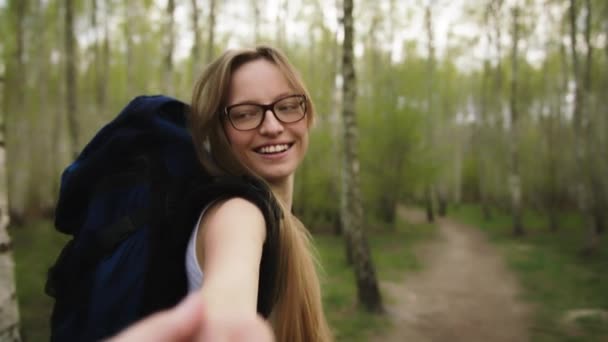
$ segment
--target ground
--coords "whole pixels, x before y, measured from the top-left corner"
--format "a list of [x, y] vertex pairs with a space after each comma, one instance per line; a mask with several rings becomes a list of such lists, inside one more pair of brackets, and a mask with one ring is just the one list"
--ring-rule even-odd
[[[469, 342], [484, 341], [500, 342], [505, 341], [527, 341], [531, 310], [529, 306], [519, 299], [520, 289], [515, 277], [509, 271], [495, 247], [488, 242], [479, 230], [456, 222], [450, 219], [438, 219], [438, 237], [420, 248], [417, 253], [423, 265], [423, 271], [407, 274], [401, 283], [385, 282], [381, 284], [386, 300], [386, 309], [394, 327], [385, 333], [376, 337], [374, 341], [414, 341], [419, 342], [434, 341], [465, 341]], [[424, 213], [420, 210], [400, 208], [400, 215], [412, 223], [425, 221]]]

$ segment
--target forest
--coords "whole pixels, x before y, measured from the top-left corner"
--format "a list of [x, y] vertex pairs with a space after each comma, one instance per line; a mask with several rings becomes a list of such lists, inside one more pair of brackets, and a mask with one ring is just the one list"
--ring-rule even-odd
[[[605, 236], [608, 224], [608, 57], [608, 2], [601, 0], [411, 0], [358, 0], [347, 17], [345, 9], [352, 1], [289, 0], [0, 0], [0, 141], [4, 151], [3, 222], [11, 221], [9, 232], [22, 230], [33, 222], [52, 220], [62, 172], [103, 125], [111, 120], [133, 97], [145, 94], [165, 94], [189, 103], [193, 84], [207, 63], [226, 49], [265, 43], [281, 48], [296, 66], [309, 87], [318, 115], [310, 139], [309, 152], [295, 179], [294, 211], [315, 235], [345, 235], [350, 244], [366, 243], [365, 238], [399, 229], [399, 210], [404, 205], [422, 209], [429, 224], [471, 205], [479, 210], [479, 222], [488, 222], [503, 216], [509, 239], [525, 239], [539, 232], [525, 217], [531, 214], [543, 221], [541, 232], [556, 239], [563, 230], [572, 233], [569, 242], [578, 257], [593, 262], [606, 256]], [[356, 267], [374, 267], [366, 249], [354, 248]], [[576, 225], [564, 219], [565, 215], [577, 216]], [[362, 306], [375, 311], [373, 299]]]

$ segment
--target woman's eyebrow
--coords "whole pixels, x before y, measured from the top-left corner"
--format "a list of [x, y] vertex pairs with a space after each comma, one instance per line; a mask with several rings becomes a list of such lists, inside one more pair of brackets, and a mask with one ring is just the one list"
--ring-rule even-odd
[[[237, 105], [246, 104], [268, 104], [268, 103], [264, 103], [260, 101], [252, 100], [246, 99], [248, 100], [239, 101], [232, 104], [227, 105], [226, 107], [229, 107]], [[271, 102], [268, 102], [270, 103], [274, 102], [284, 97], [290, 96], [296, 94], [296, 92], [292, 91], [286, 91], [288, 92], [283, 92], [275, 96]]]

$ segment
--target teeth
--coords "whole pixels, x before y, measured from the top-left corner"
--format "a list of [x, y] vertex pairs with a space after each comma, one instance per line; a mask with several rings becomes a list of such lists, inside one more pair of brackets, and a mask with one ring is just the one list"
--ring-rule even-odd
[[263, 153], [277, 153], [282, 152], [288, 149], [290, 145], [286, 144], [282, 144], [280, 145], [275, 145], [265, 146], [259, 149], [258, 148], [258, 152]]

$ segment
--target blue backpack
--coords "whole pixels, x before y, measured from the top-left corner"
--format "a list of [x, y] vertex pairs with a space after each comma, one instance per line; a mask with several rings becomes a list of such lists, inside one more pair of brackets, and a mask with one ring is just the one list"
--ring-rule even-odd
[[187, 293], [187, 281], [185, 271], [185, 251], [191, 233], [203, 208], [212, 201], [227, 197], [244, 197], [258, 206], [264, 215], [267, 227], [267, 238], [263, 248], [259, 285], [258, 312], [267, 318], [276, 300], [277, 234], [281, 213], [266, 184], [249, 177], [212, 177], [200, 167], [186, 123], [188, 106], [177, 100], [163, 96], [140, 96], [131, 101], [116, 118], [99, 131], [78, 157], [62, 174], [60, 193], [56, 209], [55, 224], [57, 231], [74, 236], [63, 249], [47, 277], [46, 292], [55, 299], [51, 321], [51, 341], [95, 341], [112, 336], [130, 324], [152, 313], [176, 305]]

